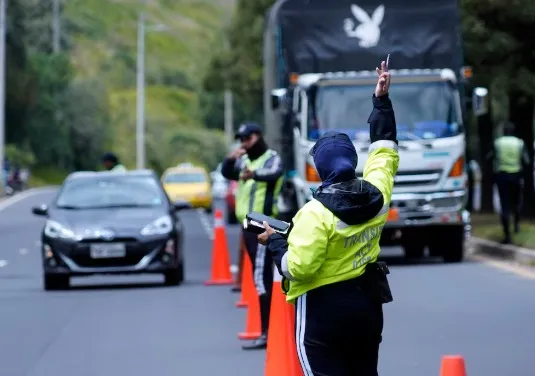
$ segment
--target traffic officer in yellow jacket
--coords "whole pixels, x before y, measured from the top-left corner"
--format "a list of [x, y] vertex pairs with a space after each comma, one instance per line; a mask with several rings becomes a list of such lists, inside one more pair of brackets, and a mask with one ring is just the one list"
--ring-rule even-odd
[[523, 140], [514, 136], [515, 128], [511, 122], [506, 122], [503, 126], [503, 135], [495, 140], [491, 156], [494, 158], [494, 167], [495, 179], [498, 189], [500, 199], [501, 215], [501, 221], [504, 231], [505, 238], [501, 243], [511, 243], [511, 237], [509, 221], [510, 212], [512, 208], [514, 223], [514, 229], [515, 233], [519, 233], [519, 222], [521, 205], [523, 172], [529, 166], [529, 157]]
[[109, 171], [116, 172], [123, 172], [127, 171], [125, 167], [119, 162], [119, 158], [113, 153], [109, 152], [107, 153], [106, 153], [102, 156], [101, 161], [105, 169]]
[[[280, 156], [273, 150], [269, 149], [263, 137], [260, 126], [255, 123], [245, 123], [239, 127], [236, 137], [241, 143], [241, 147], [235, 151], [223, 161], [221, 170], [224, 177], [230, 180], [239, 180], [236, 196], [236, 217], [240, 223], [244, 221], [246, 215], [251, 212], [258, 212], [270, 216], [277, 216], [277, 199], [282, 185], [283, 173], [283, 167]], [[243, 235], [246, 248], [253, 266], [254, 281], [259, 297], [260, 305], [262, 334], [260, 338], [247, 345], [243, 346], [244, 349], [264, 349], [267, 345], [267, 340], [273, 279], [273, 262], [270, 254], [263, 245], [259, 245], [256, 235], [244, 231]]]
[[277, 267], [285, 279], [287, 301], [296, 304], [296, 330], [295, 334], [299, 360], [305, 376], [377, 376], [379, 345], [382, 339], [383, 319], [382, 305], [392, 300], [388, 285], [386, 264], [377, 262], [380, 251], [379, 241], [387, 216], [399, 161], [395, 118], [388, 92], [390, 77], [383, 62], [378, 72], [379, 78], [373, 98], [373, 109], [369, 118], [371, 142], [362, 180], [357, 178], [355, 172], [358, 160], [355, 147], [347, 135], [336, 132], [329, 132], [320, 138], [310, 152], [322, 183], [311, 199], [293, 218], [293, 226], [287, 240], [264, 223], [267, 231], [259, 236], [259, 241], [266, 243]]

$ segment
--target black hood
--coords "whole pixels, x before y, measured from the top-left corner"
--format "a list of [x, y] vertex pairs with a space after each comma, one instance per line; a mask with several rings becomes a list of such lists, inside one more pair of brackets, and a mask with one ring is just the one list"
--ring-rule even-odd
[[370, 183], [362, 179], [355, 179], [353, 180], [330, 185], [324, 188], [320, 188], [313, 194], [314, 198], [320, 202], [339, 219], [349, 225], [354, 225], [361, 224], [373, 218], [380, 212], [384, 205], [384, 199], [380, 190]]

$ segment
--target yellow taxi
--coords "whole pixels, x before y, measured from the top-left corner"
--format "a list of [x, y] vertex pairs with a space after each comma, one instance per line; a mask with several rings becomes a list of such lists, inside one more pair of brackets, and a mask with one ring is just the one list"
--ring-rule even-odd
[[204, 168], [194, 166], [190, 164], [182, 164], [175, 167], [168, 168], [163, 174], [161, 180], [167, 194], [172, 201], [181, 200], [188, 201], [193, 208], [203, 208], [208, 212], [212, 212], [212, 204], [211, 185], [209, 176], [207, 172]]

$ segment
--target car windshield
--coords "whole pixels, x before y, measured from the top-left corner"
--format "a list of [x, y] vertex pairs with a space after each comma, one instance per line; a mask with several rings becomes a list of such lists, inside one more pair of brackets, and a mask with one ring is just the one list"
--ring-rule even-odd
[[[394, 108], [399, 140], [425, 140], [450, 137], [460, 134], [463, 130], [459, 127], [455, 105], [455, 99], [452, 86], [446, 82], [427, 82], [423, 83], [397, 83], [391, 86], [389, 95], [393, 103]], [[348, 134], [352, 139], [369, 140], [369, 125], [367, 121], [372, 110], [371, 97], [375, 86], [363, 85], [357, 86], [339, 85], [337, 86], [320, 86], [317, 91], [315, 102], [315, 109], [310, 112], [309, 120], [308, 139], [314, 141], [327, 131], [334, 130]]]
[[57, 197], [56, 204], [59, 208], [74, 209], [106, 208], [115, 207], [149, 207], [160, 206], [166, 203], [166, 198], [165, 194], [155, 179], [151, 177], [129, 176], [120, 176], [106, 177], [79, 178], [66, 182]]
[[164, 176], [163, 182], [167, 184], [170, 183], [201, 183], [206, 181], [206, 175], [200, 172], [178, 172], [176, 173], [169, 173]]

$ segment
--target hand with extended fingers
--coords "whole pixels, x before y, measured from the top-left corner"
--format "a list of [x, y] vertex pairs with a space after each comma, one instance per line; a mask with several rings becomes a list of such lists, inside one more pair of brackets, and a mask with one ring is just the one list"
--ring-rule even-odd
[[389, 72], [386, 71], [386, 62], [382, 60], [381, 64], [381, 68], [376, 68], [376, 71], [379, 76], [377, 84], [375, 91], [375, 96], [378, 97], [388, 94], [390, 84], [391, 80], [391, 76]]

